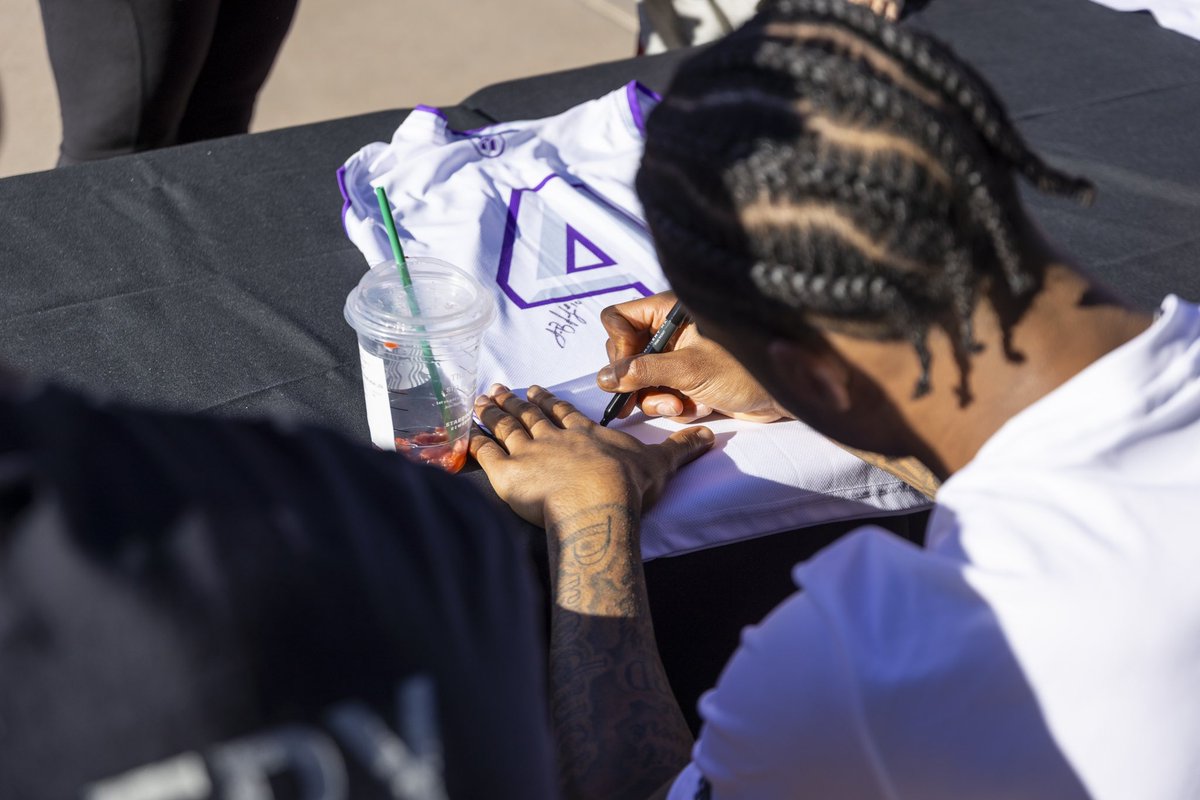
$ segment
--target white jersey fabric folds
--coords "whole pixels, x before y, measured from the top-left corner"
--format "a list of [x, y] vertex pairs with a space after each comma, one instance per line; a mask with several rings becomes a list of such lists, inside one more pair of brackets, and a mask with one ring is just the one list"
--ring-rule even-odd
[[[594, 374], [607, 361], [599, 312], [606, 306], [667, 289], [633, 186], [644, 143], [643, 122], [657, 100], [650, 91], [635, 83], [548, 119], [499, 124], [471, 132], [453, 131], [438, 110], [420, 106], [404, 120], [389, 143], [370, 143], [349, 159], [340, 172], [346, 231], [370, 265], [391, 258], [373, 187], [386, 187], [404, 247], [409, 255], [438, 257], [463, 268], [495, 291], [500, 314], [481, 345], [480, 387], [496, 382], [515, 387], [545, 385], [597, 420], [609, 397], [595, 386]], [[721, 419], [708, 423], [719, 439], [713, 451], [684, 469], [643, 522], [643, 555], [649, 559], [820, 523], [905, 511], [926, 505], [925, 498], [902, 482], [852, 456], [798, 422], [758, 425]], [[639, 418], [613, 424], [647, 442], [662, 441], [678, 424]]]
[[922, 800], [1074, 798], [1172, 800], [1200, 797], [1200, 579], [1200, 309], [1171, 296], [1153, 325], [1008, 421], [939, 492], [924, 551], [874, 527], [861, 528], [795, 569], [794, 578], [802, 589], [745, 634], [718, 685], [699, 702], [705, 724], [690, 765], [668, 796], [691, 800], [707, 779], [712, 800], [812, 797]]

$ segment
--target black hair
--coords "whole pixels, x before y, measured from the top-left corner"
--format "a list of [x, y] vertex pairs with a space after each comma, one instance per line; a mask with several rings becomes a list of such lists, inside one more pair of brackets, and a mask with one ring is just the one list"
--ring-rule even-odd
[[912, 342], [923, 368], [916, 395], [929, 391], [928, 329], [938, 323], [953, 335], [963, 378], [960, 389], [965, 403], [968, 354], [976, 349], [971, 322], [981, 283], [1000, 281], [1012, 298], [1031, 298], [1042, 285], [1039, 266], [1025, 262], [1019, 249], [1020, 208], [1012, 176], [1021, 175], [1042, 191], [1090, 203], [1093, 184], [1050, 167], [1028, 148], [988, 84], [945, 45], [927, 35], [891, 23], [863, 7], [841, 0], [779, 0], [764, 2], [748, 25], [682, 64], [662, 103], [651, 113], [637, 187], [665, 269], [685, 300], [713, 314], [747, 316], [776, 333], [799, 337], [815, 327]]

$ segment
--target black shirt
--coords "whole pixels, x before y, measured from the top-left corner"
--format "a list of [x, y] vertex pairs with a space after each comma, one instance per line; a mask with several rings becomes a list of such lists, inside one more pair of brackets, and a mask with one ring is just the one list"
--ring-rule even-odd
[[346, 442], [333, 432], [309, 428], [287, 433], [268, 423], [228, 421], [93, 404], [62, 389], [49, 388], [21, 397], [0, 397], [0, 798], [223, 797], [267, 785], [271, 797], [403, 797], [397, 786], [441, 761], [450, 798], [539, 798], [553, 795], [537, 602], [525, 557], [494, 508], [463, 480]]

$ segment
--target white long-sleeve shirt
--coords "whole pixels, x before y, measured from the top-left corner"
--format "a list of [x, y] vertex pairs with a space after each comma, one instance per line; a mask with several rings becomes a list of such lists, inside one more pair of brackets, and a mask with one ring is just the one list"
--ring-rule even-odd
[[705, 722], [690, 765], [674, 785], [670, 798], [709, 797], [698, 789], [707, 779], [713, 800], [788, 798], [1027, 798], [1200, 798], [1200, 393], [1200, 309], [1169, 296], [1152, 326], [1008, 421], [939, 492], [924, 551], [873, 527], [860, 528], [794, 570], [799, 592], [744, 634], [740, 648], [700, 706]]

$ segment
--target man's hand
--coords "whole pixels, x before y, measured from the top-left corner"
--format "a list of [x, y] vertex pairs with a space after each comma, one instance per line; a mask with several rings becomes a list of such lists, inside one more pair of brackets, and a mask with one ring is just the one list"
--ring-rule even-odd
[[659, 494], [669, 476], [710, 447], [714, 437], [705, 427], [679, 431], [661, 445], [648, 446], [622, 432], [604, 429], [544, 389], [530, 387], [527, 403], [500, 385], [476, 401], [475, 413], [498, 440], [473, 434], [470, 448], [500, 496], [522, 517], [546, 528], [553, 600], [549, 652], [551, 704], [563, 794], [569, 800], [604, 800], [646, 797], [687, 765], [692, 740], [657, 653], [642, 570], [638, 526], [641, 510]]
[[489, 478], [497, 494], [521, 517], [542, 527], [550, 527], [552, 513], [563, 517], [594, 504], [628, 499], [637, 515], [660, 495], [670, 475], [711, 447], [715, 437], [707, 428], [695, 427], [676, 432], [660, 445], [646, 445], [627, 434], [599, 426], [567, 402], [536, 385], [528, 390], [529, 403], [499, 384], [475, 401], [475, 414], [495, 436], [495, 441], [481, 434], [472, 434], [471, 452]]
[[608, 393], [635, 392], [637, 397], [618, 416], [628, 416], [635, 402], [647, 415], [669, 417], [681, 422], [690, 422], [716, 412], [734, 418], [767, 423], [789, 416], [737, 361], [721, 347], [698, 333], [694, 324], [685, 325], [676, 336], [673, 346], [661, 354], [641, 355], [653, 333], [660, 327], [675, 302], [674, 293], [668, 292], [606, 308], [599, 317], [609, 335], [607, 347], [610, 364], [599, 372], [596, 383]]

